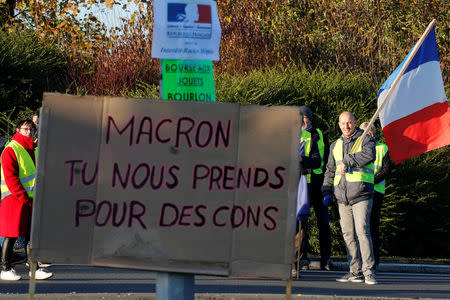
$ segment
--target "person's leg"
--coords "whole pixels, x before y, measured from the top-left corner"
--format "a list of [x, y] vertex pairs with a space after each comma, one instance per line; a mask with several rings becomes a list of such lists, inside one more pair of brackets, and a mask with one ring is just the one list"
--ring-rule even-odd
[[317, 225], [319, 233], [320, 262], [321, 269], [324, 269], [327, 265], [331, 256], [331, 233], [329, 223], [330, 219], [328, 207], [323, 205], [323, 195], [321, 191], [322, 186], [323, 182], [323, 174], [311, 174], [310, 195], [310, 203], [314, 210], [317, 220]]
[[309, 247], [309, 243], [308, 238], [309, 238], [308, 233], [308, 221], [306, 220], [304, 221], [300, 221], [299, 238], [299, 262], [301, 267], [309, 267], [308, 256]]
[[5, 237], [4, 241], [3, 241], [1, 258], [2, 262], [2, 269], [3, 271], [7, 271], [11, 270], [12, 266], [12, 261], [13, 249], [15, 242], [17, 238], [15, 237]]
[[373, 249], [371, 237], [370, 232], [370, 218], [373, 199], [369, 199], [368, 201], [362, 201], [352, 205], [356, 233], [358, 238], [359, 248], [361, 254], [362, 264], [362, 271], [364, 276], [373, 275], [374, 273], [374, 262]]
[[338, 207], [340, 216], [340, 223], [344, 240], [346, 245], [348, 259], [350, 267], [350, 273], [357, 274], [361, 272], [361, 260], [356, 238], [354, 227], [353, 215], [352, 206], [338, 203]]
[[331, 233], [329, 223], [329, 218], [328, 207], [324, 206], [321, 199], [315, 199], [311, 202], [317, 219], [318, 228], [319, 232], [319, 236], [320, 256], [321, 256], [320, 261], [321, 268], [326, 266], [331, 256]]
[[30, 255], [30, 240], [29, 236], [26, 236], [25, 239], [25, 250], [26, 252], [28, 265], [31, 266], [32, 260], [31, 262]]
[[384, 194], [376, 192], [374, 194], [372, 210], [371, 214], [370, 229], [373, 247], [374, 256], [375, 262], [375, 268], [377, 269], [379, 264], [380, 258], [380, 237], [379, 230], [380, 222], [381, 210]]

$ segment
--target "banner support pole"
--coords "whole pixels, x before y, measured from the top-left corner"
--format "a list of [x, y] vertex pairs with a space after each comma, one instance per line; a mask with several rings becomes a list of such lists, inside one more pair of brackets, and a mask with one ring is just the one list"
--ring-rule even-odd
[[[157, 272], [156, 283], [156, 300], [194, 300], [194, 275], [192, 274], [177, 273], [171, 272]], [[162, 62], [163, 61], [159, 60], [160, 78], [160, 86], [159, 93], [160, 91], [159, 99], [163, 101], [163, 77]]]
[[157, 272], [156, 285], [156, 300], [194, 300], [194, 275], [192, 274], [161, 272]]

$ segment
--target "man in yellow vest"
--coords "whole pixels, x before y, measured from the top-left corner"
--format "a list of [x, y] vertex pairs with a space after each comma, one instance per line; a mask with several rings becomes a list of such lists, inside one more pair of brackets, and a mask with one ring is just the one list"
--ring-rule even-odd
[[36, 138], [38, 137], [39, 121], [39, 111], [36, 111], [32, 116], [32, 120], [35, 125], [36, 129], [34, 136]]
[[[0, 156], [3, 151], [8, 140], [5, 138], [1, 136], [0, 137]], [[1, 167], [1, 159], [0, 161], [0, 169]], [[0, 188], [0, 194], [1, 192], [1, 186]], [[1, 245], [0, 247], [0, 252], [1, 250]]]
[[356, 142], [360, 140], [363, 132], [360, 128], [356, 127], [356, 120], [352, 112], [342, 112], [339, 117], [339, 126], [342, 133], [341, 137], [331, 145], [322, 190], [324, 197], [324, 202], [330, 202], [333, 193], [337, 200], [340, 217], [340, 223], [349, 261], [350, 272], [336, 281], [343, 282], [364, 282], [368, 284], [377, 284], [375, 277], [375, 267], [372, 243], [370, 232], [370, 218], [373, 200], [374, 186], [375, 141], [370, 135], [366, 135], [359, 147], [355, 147]]
[[[323, 180], [324, 158], [328, 157], [329, 149], [329, 145], [327, 137], [323, 134], [321, 130], [313, 126], [313, 119], [312, 112], [306, 105], [299, 108], [303, 115], [302, 136], [300, 141], [305, 141], [305, 155], [299, 158], [302, 162], [302, 167], [307, 170], [307, 176], [310, 204], [313, 208], [316, 216], [319, 232], [319, 243], [321, 259], [320, 260], [320, 266], [322, 270], [331, 270], [331, 233], [329, 225], [329, 219], [328, 206], [323, 205], [322, 199], [323, 197], [321, 190]], [[300, 258], [304, 263], [305, 268], [308, 268], [309, 262], [307, 255], [309, 248], [309, 239], [307, 221], [301, 221], [300, 236]]]
[[4, 148], [7, 141], [7, 139], [1, 136], [0, 137], [0, 156], [1, 154], [2, 153]]
[[[1, 192], [0, 215], [0, 236], [5, 237], [3, 242], [1, 254], [2, 264], [2, 270], [0, 274], [0, 280], [20, 280], [22, 277], [17, 274], [12, 265], [13, 259], [13, 247], [18, 237], [25, 236], [27, 241], [29, 240], [33, 199], [36, 171], [35, 167], [36, 163], [36, 146], [33, 137], [36, 128], [31, 120], [25, 120], [18, 123], [15, 133], [11, 141], [5, 148], [1, 156]], [[36, 279], [46, 279], [53, 275], [44, 269], [37, 269], [35, 276]]]
[[[373, 202], [370, 225], [375, 261], [375, 268], [378, 268], [380, 257], [380, 235], [379, 230], [381, 211], [382, 204], [385, 193], [385, 178], [391, 171], [394, 166], [394, 164], [389, 154], [387, 145], [382, 143], [376, 142], [376, 158], [374, 164], [374, 193]], [[368, 130], [368, 134], [376, 140], [376, 133], [375, 126], [372, 124]], [[363, 122], [359, 127], [365, 131], [369, 124], [368, 122]]]

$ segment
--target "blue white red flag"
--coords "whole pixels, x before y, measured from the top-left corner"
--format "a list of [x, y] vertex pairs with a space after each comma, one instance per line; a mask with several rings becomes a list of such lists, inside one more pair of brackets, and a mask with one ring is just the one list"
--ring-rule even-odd
[[[406, 69], [380, 113], [380, 120], [385, 138], [393, 161], [398, 163], [409, 158], [450, 144], [450, 110], [446, 96], [441, 72], [434, 28], [433, 27]], [[381, 104], [405, 62], [411, 55], [412, 49], [405, 59], [389, 77], [381, 87], [378, 94], [378, 107]]]
[[192, 3], [193, 4], [179, 3], [168, 3], [168, 7], [167, 22], [186, 22], [190, 20], [194, 23], [211, 24], [211, 5], [198, 4]]

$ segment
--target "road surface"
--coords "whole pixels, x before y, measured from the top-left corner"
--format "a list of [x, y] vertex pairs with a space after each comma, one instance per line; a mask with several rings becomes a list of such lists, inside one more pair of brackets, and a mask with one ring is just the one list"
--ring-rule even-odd
[[[379, 273], [377, 277], [379, 285], [369, 285], [362, 283], [344, 283], [336, 282], [335, 279], [343, 275], [343, 271], [327, 271], [309, 270], [301, 272], [301, 279], [292, 282], [292, 295], [313, 296], [352, 297], [374, 298], [378, 297], [399, 298], [423, 298], [450, 299], [450, 274], [387, 273]], [[153, 299], [155, 293], [156, 273], [147, 271], [105, 268], [99, 268], [87, 266], [54, 265], [48, 269], [55, 274], [51, 279], [37, 282], [36, 287], [36, 299], [51, 299], [39, 297], [39, 295], [58, 296], [54, 299], [60, 299], [64, 295], [102, 294], [115, 295], [119, 294], [147, 296]], [[282, 280], [255, 278], [231, 278], [208, 276], [196, 276], [194, 289], [196, 296], [200, 294], [241, 295], [236, 299], [248, 299], [244, 296], [257, 295], [273, 295], [273, 300], [277, 294], [279, 299], [285, 299], [286, 281]], [[28, 293], [29, 283], [29, 277], [24, 265], [20, 265], [15, 268], [24, 279], [16, 282], [0, 281], [0, 299], [24, 299]]]

